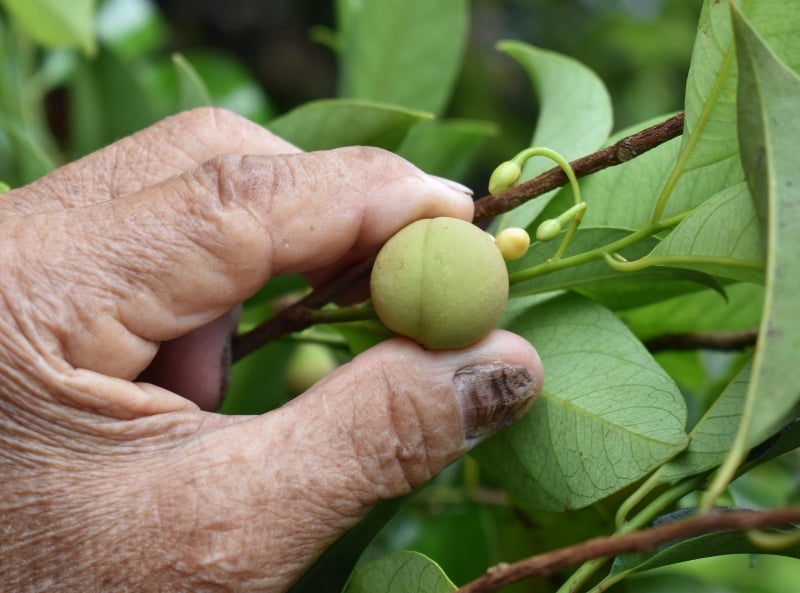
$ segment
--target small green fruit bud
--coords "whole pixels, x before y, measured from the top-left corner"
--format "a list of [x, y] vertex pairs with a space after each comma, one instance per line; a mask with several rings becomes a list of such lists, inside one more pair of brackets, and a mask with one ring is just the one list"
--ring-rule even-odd
[[518, 259], [525, 255], [530, 246], [530, 237], [524, 228], [512, 227], [505, 229], [498, 233], [495, 239], [496, 244], [505, 260], [510, 261]]
[[547, 219], [540, 224], [536, 232], [536, 237], [538, 241], [543, 242], [549, 241], [554, 239], [561, 233], [562, 229], [560, 222], [556, 219]]
[[521, 175], [521, 168], [519, 164], [513, 161], [505, 161], [496, 167], [490, 177], [488, 189], [492, 195], [505, 191], [514, 185]]
[[419, 220], [402, 229], [387, 242], [377, 256], [371, 278], [372, 301], [377, 315], [384, 324], [395, 332], [410, 337], [430, 349], [454, 349], [468, 346], [482, 338], [497, 324], [506, 306], [509, 288], [508, 275], [505, 263], [491, 236], [471, 223], [455, 218], [443, 217]]

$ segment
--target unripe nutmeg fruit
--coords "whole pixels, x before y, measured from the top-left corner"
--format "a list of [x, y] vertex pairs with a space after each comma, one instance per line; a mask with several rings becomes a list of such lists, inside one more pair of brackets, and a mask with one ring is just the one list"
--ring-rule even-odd
[[473, 344], [495, 327], [507, 305], [509, 286], [507, 269], [503, 258], [491, 236], [474, 225], [461, 219], [441, 217], [419, 220], [402, 229], [387, 242], [377, 256], [371, 276], [371, 290], [373, 305], [380, 320], [393, 331], [411, 338], [431, 349], [457, 349]]

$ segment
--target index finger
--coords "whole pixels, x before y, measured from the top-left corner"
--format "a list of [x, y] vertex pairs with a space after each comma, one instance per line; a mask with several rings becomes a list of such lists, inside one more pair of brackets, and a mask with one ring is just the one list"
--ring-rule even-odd
[[3, 214], [24, 214], [80, 207], [137, 192], [195, 167], [221, 154], [245, 154], [266, 155], [289, 154], [300, 152], [298, 148], [251, 121], [221, 108], [199, 108], [166, 118], [149, 127], [62, 167], [24, 187], [24, 199], [13, 199], [21, 192], [17, 189], [0, 197], [0, 208]]

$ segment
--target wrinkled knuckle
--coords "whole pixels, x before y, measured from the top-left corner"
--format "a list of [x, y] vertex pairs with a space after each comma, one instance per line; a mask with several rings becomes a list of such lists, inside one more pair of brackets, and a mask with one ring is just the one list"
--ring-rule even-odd
[[199, 195], [205, 197], [208, 202], [216, 204], [223, 209], [228, 208], [239, 200], [240, 196], [236, 183], [240, 170], [242, 159], [241, 155], [223, 154], [214, 157], [199, 166], [184, 176], [188, 193], [187, 198], [193, 200]]
[[195, 227], [188, 236], [220, 261], [232, 266], [234, 262], [249, 267], [252, 262], [268, 261], [272, 250], [270, 234], [266, 231], [271, 205], [271, 191], [263, 186], [270, 183], [273, 168], [268, 159], [261, 157], [248, 157], [235, 154], [223, 154], [210, 159], [182, 177], [183, 182], [177, 185], [183, 207], [174, 211], [189, 215], [182, 218]]
[[413, 388], [413, 383], [408, 381], [408, 377], [400, 377], [391, 371], [383, 368], [381, 374], [386, 396], [386, 409], [385, 414], [387, 447], [386, 452], [389, 463], [389, 471], [384, 474], [385, 478], [394, 479], [398, 492], [406, 492], [421, 486], [430, 480], [436, 471], [434, 458], [426, 434], [429, 421], [419, 394]]

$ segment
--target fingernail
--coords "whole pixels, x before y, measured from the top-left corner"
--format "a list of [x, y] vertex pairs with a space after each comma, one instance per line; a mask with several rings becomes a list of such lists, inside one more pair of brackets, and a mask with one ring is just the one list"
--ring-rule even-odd
[[473, 191], [468, 187], [462, 184], [447, 178], [435, 175], [430, 175], [430, 177], [438, 181], [450, 189], [460, 192], [469, 196], [473, 196]]
[[537, 381], [526, 367], [495, 363], [491, 364], [478, 364], [465, 367], [456, 372], [453, 380], [455, 392], [462, 409], [465, 441], [471, 447], [502, 428], [512, 423], [524, 415], [533, 404], [539, 392]]

